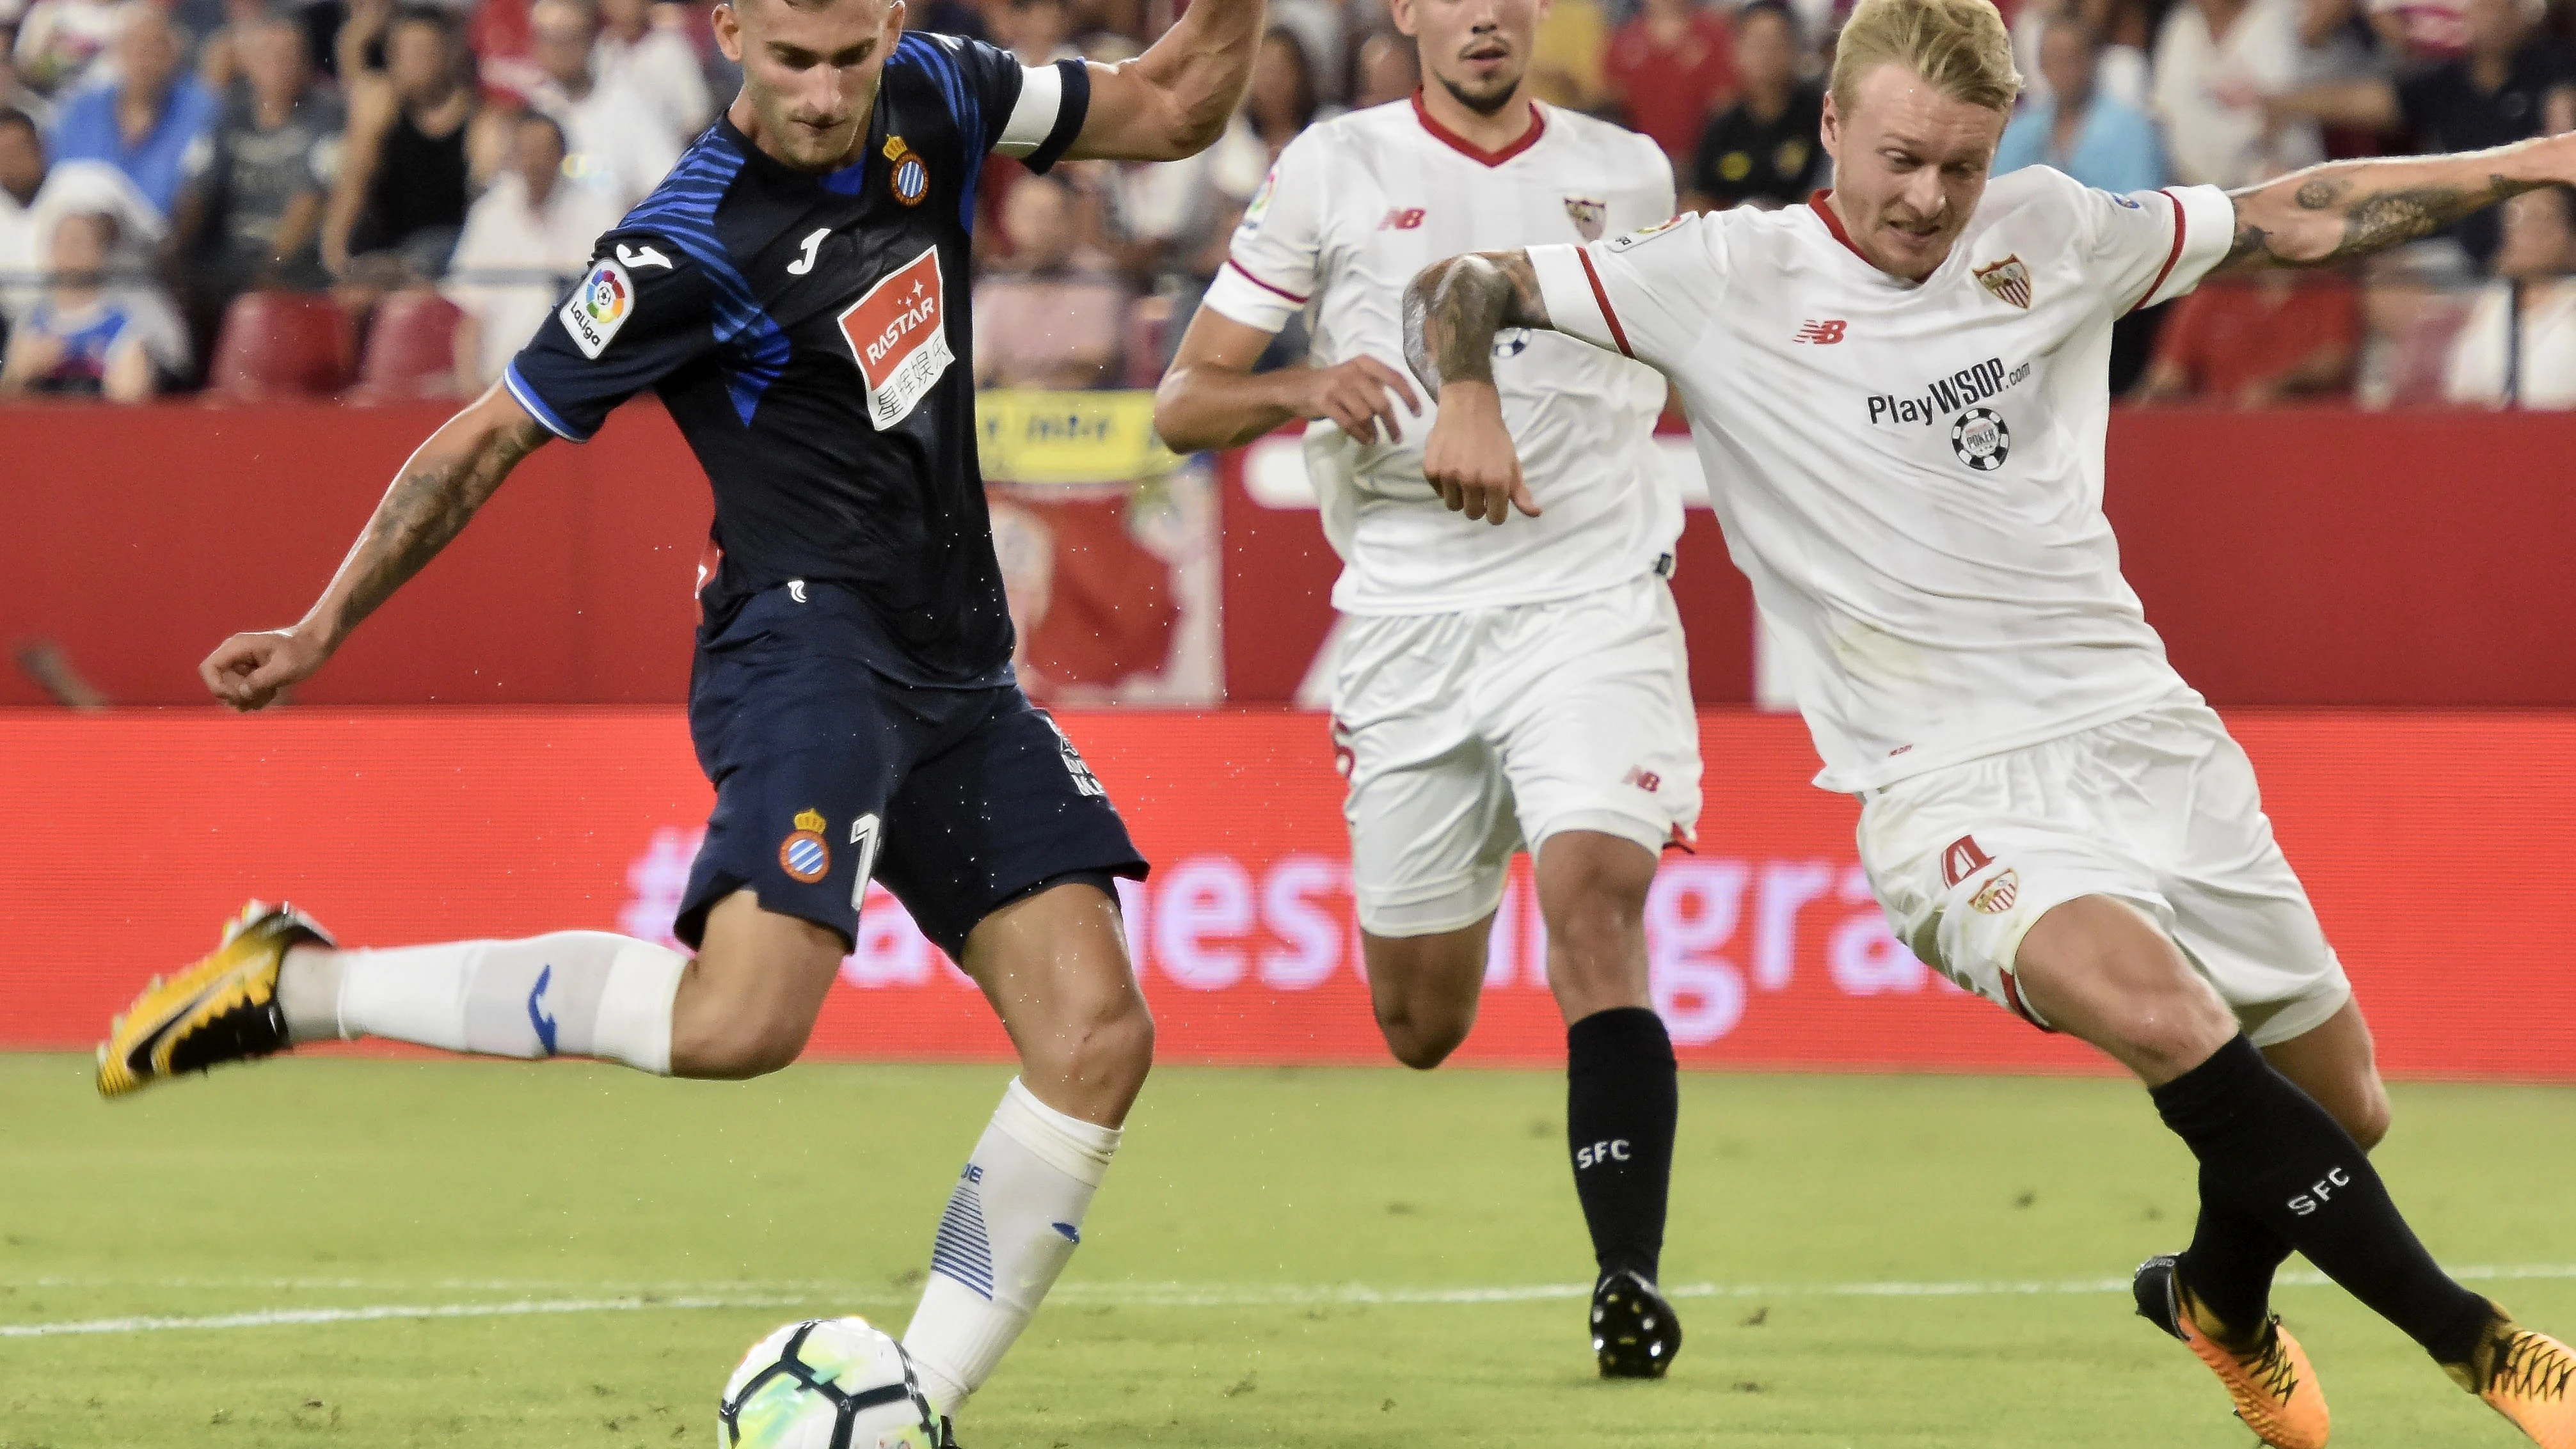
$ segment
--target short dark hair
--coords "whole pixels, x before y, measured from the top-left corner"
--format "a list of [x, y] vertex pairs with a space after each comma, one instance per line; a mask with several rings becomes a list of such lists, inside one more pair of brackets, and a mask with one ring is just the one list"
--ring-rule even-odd
[[1802, 28], [1795, 14], [1780, 0], [1748, 0], [1736, 10], [1736, 25], [1738, 29], [1758, 15], [1768, 15], [1778, 20], [1790, 30], [1793, 40], [1803, 43]]
[[449, 11], [435, 5], [419, 3], [407, 3], [397, 6], [387, 22], [386, 29], [388, 34], [393, 28], [406, 24], [426, 24], [438, 30], [443, 37], [453, 40], [459, 32], [455, 19]]
[[15, 107], [0, 107], [0, 128], [15, 126], [23, 127], [36, 136], [41, 143], [43, 133], [42, 128], [30, 113]]

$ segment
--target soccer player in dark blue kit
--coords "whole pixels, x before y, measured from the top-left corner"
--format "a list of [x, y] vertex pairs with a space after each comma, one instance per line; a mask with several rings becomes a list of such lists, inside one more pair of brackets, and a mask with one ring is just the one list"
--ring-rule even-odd
[[904, 1340], [943, 1416], [981, 1385], [1063, 1268], [1150, 1062], [1152, 1025], [1125, 953], [1112, 880], [1146, 868], [1095, 777], [1009, 674], [1012, 636], [975, 456], [968, 290], [975, 182], [988, 152], [1016, 156], [1040, 172], [1066, 156], [1169, 160], [1204, 149], [1239, 103], [1263, 20], [1262, 0], [1200, 0], [1141, 58], [1112, 68], [1071, 60], [1033, 69], [982, 43], [903, 32], [904, 0], [739, 0], [714, 10], [718, 43], [744, 67], [744, 90], [646, 201], [600, 241], [589, 273], [490, 390], [413, 454], [315, 607], [294, 627], [227, 638], [200, 668], [219, 701], [253, 711], [317, 670], [354, 628], [457, 534], [520, 460], [554, 436], [583, 441], [623, 399], [649, 388], [660, 395], [713, 483], [715, 566], [704, 576], [689, 728], [718, 798], [675, 930], [696, 956], [602, 931], [376, 950], [342, 950], [307, 916], [253, 902], [204, 961], [145, 990], [99, 1048], [102, 1094], [316, 1040], [371, 1035], [502, 1057], [588, 1056], [679, 1076], [742, 1079], [796, 1058], [853, 936], [867, 882], [880, 879], [987, 995], [1023, 1064], [939, 1220], [924, 1297]]

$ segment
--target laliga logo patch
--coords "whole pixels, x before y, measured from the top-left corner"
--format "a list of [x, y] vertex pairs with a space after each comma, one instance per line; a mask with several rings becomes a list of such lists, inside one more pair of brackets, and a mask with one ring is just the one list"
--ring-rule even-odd
[[917, 153], [912, 151], [900, 136], [890, 136], [883, 152], [891, 163], [890, 187], [897, 200], [907, 206], [918, 205], [926, 195], [930, 184], [926, 161]]
[[1957, 458], [1972, 470], [1990, 472], [2000, 468], [2008, 459], [2011, 442], [2009, 430], [2003, 418], [1993, 410], [1980, 407], [1966, 410], [1954, 420], [1949, 438]]
[[822, 879], [830, 869], [829, 847], [822, 834], [826, 827], [825, 816], [809, 808], [794, 817], [795, 829], [783, 839], [779, 851], [780, 868], [791, 878], [801, 883], [813, 883]]
[[567, 332], [585, 357], [596, 361], [635, 308], [632, 283], [624, 267], [612, 261], [597, 264], [563, 304], [558, 314]]
[[1662, 222], [1633, 231], [1610, 241], [1607, 246], [1610, 251], [1622, 252], [1673, 229], [1682, 222], [1687, 214], [1677, 214]]

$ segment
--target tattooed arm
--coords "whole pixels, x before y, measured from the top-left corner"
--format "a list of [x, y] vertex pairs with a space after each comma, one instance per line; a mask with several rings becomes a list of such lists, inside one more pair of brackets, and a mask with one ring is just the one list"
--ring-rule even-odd
[[2419, 239], [2513, 195], [2548, 185], [2576, 182], [2576, 134], [2535, 139], [2485, 151], [2447, 155], [2330, 163], [2232, 193], [2237, 224], [2233, 246], [2217, 270], [2280, 266], [2330, 266]]
[[1507, 327], [1547, 328], [1551, 326], [1535, 273], [1524, 251], [1467, 254], [1438, 262], [1415, 276], [1403, 300], [1406, 360], [1417, 377], [1436, 394], [1439, 411], [1424, 449], [1424, 475], [1450, 509], [1500, 525], [1514, 508], [1533, 517], [1541, 511], [1525, 485], [1492, 376], [1492, 349], [1497, 333]]
[[269, 705], [281, 690], [317, 672], [350, 632], [453, 539], [520, 461], [551, 436], [498, 384], [429, 437], [404, 465], [359, 538], [309, 613], [292, 628], [233, 635], [200, 664], [201, 679], [218, 700], [245, 713]]

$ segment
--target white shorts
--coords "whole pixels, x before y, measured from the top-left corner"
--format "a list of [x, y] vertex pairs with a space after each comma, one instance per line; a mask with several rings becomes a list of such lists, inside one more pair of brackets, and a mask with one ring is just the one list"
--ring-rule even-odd
[[1664, 578], [1650, 574], [1614, 587], [1552, 602], [1424, 615], [1349, 618], [1334, 689], [1336, 755], [1349, 784], [1344, 811], [1351, 835], [1356, 908], [1362, 929], [1381, 937], [1417, 936], [1464, 928], [1495, 911], [1511, 857], [1526, 842], [1534, 854], [1554, 833], [1588, 829], [1635, 841], [1650, 851], [1691, 839], [1701, 804], [1697, 721], [1678, 614]]
[[2274, 840], [2250, 763], [2206, 704], [2187, 696], [2073, 735], [1929, 772], [1862, 794], [1861, 860], [1897, 937], [1949, 978], [2045, 1027], [2020, 994], [2011, 972], [2022, 937], [2052, 907], [2086, 895], [2114, 896], [2146, 912], [2222, 996], [2256, 1045], [2274, 1045], [2320, 1026], [2350, 999], [2350, 987], [2300, 883]]

